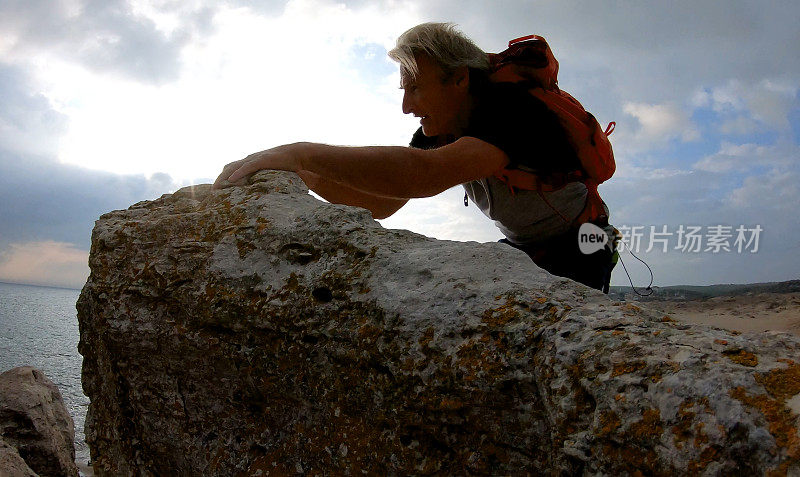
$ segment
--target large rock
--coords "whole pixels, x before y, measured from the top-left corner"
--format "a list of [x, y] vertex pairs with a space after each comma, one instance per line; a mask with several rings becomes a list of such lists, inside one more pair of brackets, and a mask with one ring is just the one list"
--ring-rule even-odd
[[91, 401], [85, 432], [98, 475], [150, 474], [161, 475], [518, 474], [530, 473], [645, 474], [800, 473], [800, 340], [785, 334], [740, 335], [717, 329], [687, 326], [629, 304], [613, 302], [600, 293], [537, 269], [524, 254], [505, 245], [438, 241], [408, 232], [384, 229], [363, 210], [316, 201], [293, 173], [257, 173], [251, 186], [214, 191], [202, 185], [104, 215], [93, 230], [90, 276], [78, 302], [84, 387]]
[[0, 374], [0, 475], [32, 475], [32, 472], [45, 476], [78, 476], [78, 471], [75, 462], [74, 435], [74, 424], [66, 409], [58, 389], [39, 369], [26, 366], [12, 369]]
[[21, 456], [16, 448], [9, 445], [0, 438], [0, 474], [4, 477], [35, 477], [36, 475]]

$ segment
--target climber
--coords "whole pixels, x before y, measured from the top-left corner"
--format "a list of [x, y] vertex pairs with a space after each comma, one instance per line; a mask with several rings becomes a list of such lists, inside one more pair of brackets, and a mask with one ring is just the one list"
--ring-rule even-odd
[[226, 165], [214, 184], [215, 188], [245, 183], [247, 176], [263, 168], [296, 172], [310, 189], [329, 201], [366, 208], [378, 219], [392, 215], [411, 198], [430, 197], [459, 184], [463, 185], [469, 198], [497, 225], [506, 238], [502, 242], [523, 250], [540, 266], [554, 274], [570, 278], [606, 292], [610, 278], [613, 250], [606, 248], [586, 256], [579, 251], [576, 220], [587, 205], [587, 187], [577, 180], [552, 191], [516, 190], [494, 177], [497, 173], [520, 163], [533, 166], [543, 174], [567, 173], [582, 167], [557, 116], [519, 84], [490, 82], [488, 56], [451, 24], [427, 23], [414, 27], [401, 35], [389, 56], [401, 65], [402, 111], [420, 118], [421, 126], [413, 136], [410, 147], [392, 146], [345, 147], [311, 143], [298, 143], [280, 146], [252, 154], [241, 160]]

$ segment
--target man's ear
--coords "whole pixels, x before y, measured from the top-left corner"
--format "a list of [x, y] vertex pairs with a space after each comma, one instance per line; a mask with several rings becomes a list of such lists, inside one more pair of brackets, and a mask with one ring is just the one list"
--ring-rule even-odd
[[461, 89], [465, 91], [469, 91], [469, 68], [466, 66], [462, 66], [455, 70], [453, 76], [454, 80], [454, 84]]

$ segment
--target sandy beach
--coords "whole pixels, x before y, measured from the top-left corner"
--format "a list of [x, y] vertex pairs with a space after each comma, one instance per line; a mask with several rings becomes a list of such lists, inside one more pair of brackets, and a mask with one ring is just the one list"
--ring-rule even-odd
[[647, 307], [662, 311], [673, 319], [689, 323], [699, 323], [742, 332], [759, 331], [776, 331], [792, 333], [800, 336], [800, 293], [751, 293], [733, 296], [722, 296], [706, 299], [675, 301], [677, 300], [658, 300], [645, 302]]

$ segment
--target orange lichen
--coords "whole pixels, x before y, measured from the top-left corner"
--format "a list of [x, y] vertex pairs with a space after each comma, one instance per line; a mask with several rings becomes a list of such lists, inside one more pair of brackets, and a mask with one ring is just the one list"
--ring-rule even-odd
[[695, 426], [695, 433], [696, 435], [694, 444], [696, 448], [701, 448], [704, 444], [708, 443], [709, 439], [707, 435], [703, 431], [705, 424], [702, 422], [698, 422]]
[[470, 340], [461, 345], [456, 354], [458, 359], [455, 364], [465, 370], [464, 381], [471, 382], [479, 378], [493, 380], [502, 374], [503, 365], [498, 354], [493, 347], [484, 342]]
[[750, 352], [744, 350], [738, 349], [730, 350], [723, 351], [723, 355], [727, 357], [732, 361], [743, 366], [754, 367], [758, 364], [758, 360], [757, 356]]
[[660, 436], [663, 431], [661, 420], [660, 411], [657, 409], [649, 409], [644, 411], [642, 420], [634, 423], [630, 425], [629, 433], [633, 436], [640, 439], [652, 438]]
[[679, 422], [672, 429], [674, 436], [673, 440], [677, 448], [682, 448], [685, 441], [686, 441], [692, 437], [691, 424], [693, 421], [696, 414], [690, 410], [694, 405], [693, 401], [685, 401], [680, 404], [677, 415]]
[[633, 361], [635, 362], [623, 363], [615, 363], [610, 377], [616, 377], [621, 375], [635, 372], [645, 368], [647, 364], [643, 361]]
[[696, 475], [700, 473], [711, 463], [717, 460], [718, 454], [718, 449], [712, 446], [710, 447], [706, 447], [701, 453], [698, 460], [689, 462], [687, 469], [690, 475]]
[[715, 338], [714, 343], [719, 344], [724, 346], [728, 345], [728, 340], [716, 339]]
[[358, 334], [360, 338], [368, 342], [373, 342], [383, 333], [383, 329], [370, 324], [366, 324], [358, 328]]
[[800, 438], [795, 424], [796, 420], [791, 410], [787, 408], [783, 402], [765, 395], [749, 395], [743, 387], [737, 387], [730, 391], [731, 397], [750, 407], [754, 408], [760, 411], [769, 425], [769, 432], [775, 439], [776, 445], [786, 449], [788, 459], [782, 463], [782, 467], [787, 468], [790, 462], [800, 460]]
[[510, 299], [504, 304], [497, 308], [486, 310], [482, 316], [482, 321], [491, 327], [500, 327], [505, 325], [513, 320], [517, 319], [521, 316], [519, 312], [514, 306], [518, 304], [514, 300]]
[[425, 331], [421, 337], [420, 337], [418, 342], [423, 350], [429, 349], [429, 345], [432, 341], [434, 336], [434, 328], [430, 325]]
[[653, 383], [657, 383], [661, 381], [663, 378], [662, 374], [660, 373], [656, 373], [651, 376], [650, 377]]
[[793, 363], [786, 368], [782, 368], [774, 369], [767, 373], [756, 377], [757, 382], [763, 386], [768, 391], [770, 395], [779, 400], [784, 401], [800, 393], [800, 366]]
[[664, 315], [661, 319], [660, 321], [663, 322], [674, 322], [676, 321], [669, 316], [668, 315]]
[[601, 437], [605, 437], [616, 431], [621, 425], [621, 421], [617, 414], [612, 411], [608, 411], [601, 414], [600, 419], [600, 429], [596, 431], [596, 436]]
[[443, 397], [439, 404], [439, 409], [450, 410], [459, 410], [465, 407], [465, 404], [461, 400], [453, 398]]

